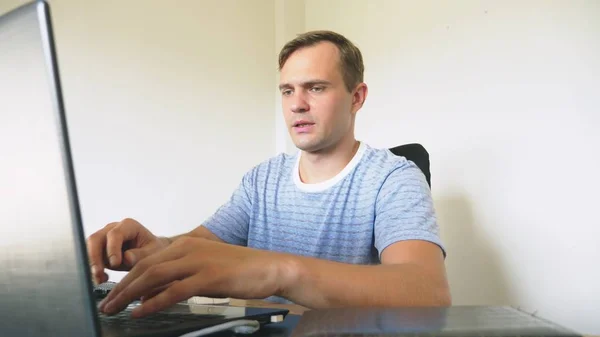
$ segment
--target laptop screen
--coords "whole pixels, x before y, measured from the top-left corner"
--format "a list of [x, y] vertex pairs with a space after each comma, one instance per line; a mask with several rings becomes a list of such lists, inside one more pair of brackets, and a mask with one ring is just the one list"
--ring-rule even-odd
[[89, 295], [91, 291], [85, 259], [83, 239], [66, 133], [66, 127], [61, 98], [47, 5], [42, 1], [20, 7], [0, 17], [0, 220], [0, 298], [1, 334], [8, 336], [31, 336], [35, 335], [62, 336], [94, 336], [93, 304]]

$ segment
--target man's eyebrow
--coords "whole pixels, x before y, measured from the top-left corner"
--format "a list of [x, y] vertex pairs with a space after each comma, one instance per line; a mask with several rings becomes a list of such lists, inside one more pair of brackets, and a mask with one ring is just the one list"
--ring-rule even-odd
[[331, 85], [331, 82], [324, 80], [310, 80], [312, 81], [308, 81], [302, 84], [304, 87], [308, 87], [316, 85]]
[[[301, 81], [300, 86], [307, 87], [308, 87], [316, 85], [331, 85], [331, 82], [324, 80], [308, 80], [310, 81], [302, 82]], [[285, 88], [289, 88], [294, 87], [289, 83], [283, 83], [279, 85], [279, 89], [281, 90]]]

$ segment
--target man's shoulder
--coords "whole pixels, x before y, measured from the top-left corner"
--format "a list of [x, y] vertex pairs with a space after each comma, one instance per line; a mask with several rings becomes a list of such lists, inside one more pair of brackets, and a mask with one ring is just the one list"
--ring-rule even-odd
[[397, 188], [404, 186], [413, 186], [421, 189], [428, 186], [425, 175], [421, 169], [412, 161], [403, 156], [396, 155], [386, 148], [376, 148], [367, 146], [361, 162], [361, 166], [357, 173], [363, 183], [359, 185], [362, 188], [369, 188], [378, 190], [385, 184], [391, 185]]
[[380, 175], [388, 175], [396, 171], [406, 172], [409, 175], [415, 168], [419, 170], [415, 163], [409, 160], [405, 157], [396, 155], [386, 148], [377, 148], [366, 145], [366, 147], [362, 162], [364, 165], [365, 173]]
[[285, 169], [286, 168], [290, 168], [294, 166], [296, 158], [296, 155], [293, 155], [285, 153], [280, 153], [276, 155], [266, 159], [261, 162], [254, 167], [254, 170], [259, 170], [259, 171], [272, 169], [275, 168]]
[[295, 163], [296, 156], [285, 153], [280, 153], [276, 155], [266, 159], [252, 167], [251, 169], [246, 172], [246, 177], [251, 179], [255, 181], [263, 181], [276, 176], [280, 176], [287, 173], [291, 171]]

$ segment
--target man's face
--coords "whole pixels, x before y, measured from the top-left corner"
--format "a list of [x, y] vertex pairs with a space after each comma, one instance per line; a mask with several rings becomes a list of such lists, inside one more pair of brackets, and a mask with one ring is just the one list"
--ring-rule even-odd
[[327, 42], [322, 42], [313, 46], [302, 48], [294, 52], [288, 59], [281, 70], [280, 79], [280, 87], [284, 117], [293, 142], [299, 149], [309, 152], [316, 152], [329, 149], [336, 145], [344, 136], [353, 131], [353, 121], [356, 110], [353, 106], [353, 94], [347, 91], [344, 83], [339, 64], [340, 60], [339, 51], [334, 44]]

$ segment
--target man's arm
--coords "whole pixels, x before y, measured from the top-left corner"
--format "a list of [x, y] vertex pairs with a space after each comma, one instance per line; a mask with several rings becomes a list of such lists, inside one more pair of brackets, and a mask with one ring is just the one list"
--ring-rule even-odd
[[279, 295], [301, 305], [312, 308], [348, 306], [450, 306], [451, 297], [445, 271], [443, 254], [437, 245], [423, 241], [413, 240], [394, 243], [386, 248], [382, 255], [382, 264], [371, 266], [345, 264], [311, 258], [291, 256], [278, 256], [278, 261], [285, 277]]
[[169, 244], [173, 243], [174, 241], [183, 237], [192, 237], [205, 239], [217, 242], [223, 243], [225, 242], [215, 235], [209, 230], [202, 225], [201, 225], [196, 228], [190, 232], [171, 237], [160, 237], [164, 240]]
[[[410, 240], [395, 243], [386, 248], [382, 254], [382, 265], [363, 266], [340, 263], [325, 260], [288, 255], [273, 254], [271, 261], [275, 262], [279, 270], [277, 274], [282, 276], [278, 295], [301, 305], [312, 308], [346, 306], [447, 306], [452, 303], [441, 249], [436, 245], [428, 242], [416, 240]], [[218, 242], [224, 242], [205, 228], [200, 226], [188, 234], [172, 238], [176, 239], [184, 236], [200, 238]]]

